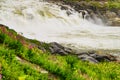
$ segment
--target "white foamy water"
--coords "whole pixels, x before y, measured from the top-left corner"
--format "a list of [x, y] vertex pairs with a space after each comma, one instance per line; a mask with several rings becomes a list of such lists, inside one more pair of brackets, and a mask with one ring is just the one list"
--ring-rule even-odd
[[24, 36], [32, 39], [36, 39], [40, 41], [51, 42], [58, 42], [64, 44], [69, 44], [80, 49], [107, 49], [112, 50], [116, 49], [120, 50], [120, 27], [114, 27], [102, 26], [94, 24], [86, 20], [81, 18], [81, 15], [73, 10], [69, 10], [72, 14], [68, 16], [65, 10], [61, 10], [60, 8], [61, 7], [54, 4], [45, 2], [40, 2], [40, 0], [1, 0], [0, 3], [0, 24], [2, 24], [6, 25], [15, 30], [19, 33], [20, 32], [22, 32]]

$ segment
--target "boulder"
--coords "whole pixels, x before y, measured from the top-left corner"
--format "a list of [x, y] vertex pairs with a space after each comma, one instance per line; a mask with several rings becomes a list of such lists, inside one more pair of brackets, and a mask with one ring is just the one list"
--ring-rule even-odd
[[62, 55], [66, 55], [73, 52], [72, 49], [64, 47], [61, 45], [55, 42], [51, 42], [53, 43], [50, 43], [50, 47], [49, 48], [51, 53], [56, 53]]
[[95, 59], [100, 62], [105, 61], [111, 61], [108, 56], [104, 55], [92, 54], [89, 55]]
[[98, 63], [98, 61], [92, 57], [87, 54], [84, 53], [84, 54], [77, 55], [79, 56], [77, 57], [83, 61], [87, 61], [93, 63]]
[[98, 54], [92, 51], [93, 52], [85, 52], [87, 53], [83, 52], [85, 53], [80, 53], [78, 54], [78, 58], [82, 60], [83, 61], [87, 61], [93, 63], [97, 63], [106, 61], [110, 62], [111, 61], [116, 61], [116, 57], [112, 56], [112, 55]]

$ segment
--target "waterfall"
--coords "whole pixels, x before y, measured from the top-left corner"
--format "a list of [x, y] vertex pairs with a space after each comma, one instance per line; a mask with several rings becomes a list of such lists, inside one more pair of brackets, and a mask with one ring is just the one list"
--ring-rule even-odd
[[[93, 50], [95, 49], [114, 50], [120, 50], [120, 27], [111, 27], [102, 25], [98, 25], [93, 23], [92, 22], [82, 18], [81, 13], [76, 12], [75, 10], [69, 7], [68, 6], [68, 10], [63, 10], [61, 10], [61, 6], [56, 5], [52, 3], [44, 2], [43, 2], [39, 0], [1, 0], [0, 3], [0, 24], [2, 24], [6, 25], [15, 30], [19, 33], [23, 33], [23, 36], [28, 37], [26, 38], [36, 39], [40, 41], [49, 42], [56, 42], [73, 47], [75, 47], [79, 49], [89, 49]], [[69, 11], [70, 14], [68, 16], [68, 11]]]

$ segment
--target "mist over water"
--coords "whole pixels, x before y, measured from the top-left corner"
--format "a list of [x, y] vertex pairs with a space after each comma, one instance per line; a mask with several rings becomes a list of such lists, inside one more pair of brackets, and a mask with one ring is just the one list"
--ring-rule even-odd
[[[49, 42], [56, 42], [76, 47], [80, 49], [103, 49], [112, 50], [116, 49], [120, 50], [120, 27], [112, 27], [94, 24], [90, 21], [83, 19], [82, 18], [80, 13], [78, 13], [72, 9], [70, 7], [69, 12], [73, 13], [71, 15], [67, 15], [67, 11], [66, 10], [62, 10], [59, 8], [61, 7], [54, 4], [45, 2], [41, 2], [40, 0], [4, 0], [0, 1], [0, 24], [2, 24], [6, 25], [15, 30], [19, 33], [23, 33], [23, 36], [28, 37], [26, 38], [36, 39], [40, 41]], [[102, 24], [101, 21], [100, 24]]]

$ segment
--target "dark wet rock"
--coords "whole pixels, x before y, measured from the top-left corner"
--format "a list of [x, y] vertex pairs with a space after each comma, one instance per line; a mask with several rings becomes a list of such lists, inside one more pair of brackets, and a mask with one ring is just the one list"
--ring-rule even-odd
[[66, 13], [68, 16], [72, 14], [70, 11], [66, 11]]
[[66, 10], [66, 13], [68, 16], [72, 14], [71, 11], [71, 10], [68, 6], [64, 5], [60, 4], [62, 5], [58, 5], [61, 6], [61, 10]]
[[78, 55], [78, 58], [82, 60], [82, 61], [86, 61], [94, 63], [102, 62], [107, 61], [108, 62], [112, 61], [116, 61], [116, 57], [115, 57], [111, 55], [98, 54], [93, 51], [89, 52], [84, 53], [86, 52], [83, 53], [79, 53]]
[[92, 57], [87, 54], [83, 53], [85, 54], [78, 55], [78, 58], [82, 60], [83, 61], [88, 61], [94, 63], [98, 63], [98, 61]]
[[85, 10], [79, 10], [78, 12], [82, 14], [82, 18], [84, 19], [84, 18], [88, 19], [85, 17], [88, 17], [88, 12]]
[[72, 53], [72, 49], [64, 47], [59, 44], [55, 42], [51, 42], [53, 43], [50, 43], [50, 47], [49, 48], [51, 53], [56, 53], [62, 55], [66, 55], [70, 53]]
[[[118, 56], [114, 56], [110, 54], [107, 55], [111, 61], [117, 61], [119, 57]], [[114, 53], [113, 52], [113, 54], [114, 54]]]
[[68, 8], [63, 6], [61, 6], [61, 10], [68, 10]]
[[94, 58], [100, 62], [105, 61], [111, 61], [108, 56], [104, 55], [93, 54], [89, 55]]
[[70, 8], [66, 7], [68, 6], [60, 5], [61, 6], [61, 10], [68, 10]]

